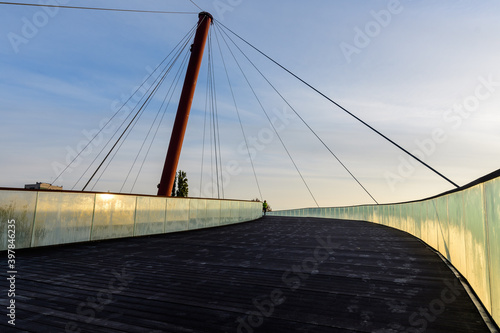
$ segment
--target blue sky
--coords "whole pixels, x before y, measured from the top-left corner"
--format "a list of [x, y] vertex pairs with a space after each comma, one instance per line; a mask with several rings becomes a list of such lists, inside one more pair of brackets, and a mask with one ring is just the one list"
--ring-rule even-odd
[[[498, 61], [500, 53], [499, 1], [318, 1], [310, 2], [230, 0], [201, 1], [197, 4], [225, 25], [345, 107], [460, 185], [464, 184], [499, 168], [500, 72]], [[197, 15], [126, 13], [61, 9], [48, 12], [39, 7], [0, 6], [0, 120], [1, 163], [0, 186], [17, 187], [36, 181], [52, 182], [57, 177], [56, 166], [65, 165], [69, 155], [81, 148], [87, 133], [92, 133], [113, 115], [119, 101], [126, 99], [149, 73], [197, 22]], [[418, 199], [452, 189], [451, 185], [420, 165], [249, 48], [240, 44], [249, 57], [376, 199], [381, 203]], [[240, 57], [242, 65], [263, 104], [280, 129], [280, 134], [320, 206], [336, 206], [373, 202], [244, 59]], [[247, 137], [253, 143], [252, 156], [263, 198], [275, 209], [316, 206], [236, 66], [227, 50], [224, 52]], [[250, 164], [216, 44], [214, 39], [214, 61], [226, 198], [249, 199], [260, 196]], [[200, 187], [207, 61], [203, 65], [179, 167], [188, 172], [191, 196], [212, 196], [209, 153], [204, 154], [203, 183]], [[119, 191], [145, 134], [158, 109], [150, 107], [95, 188], [100, 191]], [[133, 193], [155, 194], [167, 147], [177, 102], [174, 96]], [[55, 0], [51, 3], [82, 6], [200, 12], [190, 1], [77, 1]], [[70, 190], [94, 156], [89, 154], [54, 183]], [[94, 153], [105, 145], [102, 140], [92, 148]], [[132, 186], [128, 182], [122, 191], [129, 192]]]

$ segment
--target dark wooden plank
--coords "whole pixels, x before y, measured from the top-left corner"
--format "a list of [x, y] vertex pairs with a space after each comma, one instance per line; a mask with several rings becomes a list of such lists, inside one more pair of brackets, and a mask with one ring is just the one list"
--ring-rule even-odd
[[[416, 332], [424, 329], [428, 332], [489, 332], [466, 292], [449, 269], [433, 251], [417, 239], [401, 231], [366, 222], [304, 218], [267, 217], [254, 222], [197, 231], [24, 250], [18, 252], [17, 305], [17, 330], [29, 332], [72, 332], [77, 328], [84, 332], [393, 332]], [[6, 332], [12, 329], [5, 320], [0, 323], [0, 331]], [[6, 282], [0, 281], [1, 292], [6, 293]]]

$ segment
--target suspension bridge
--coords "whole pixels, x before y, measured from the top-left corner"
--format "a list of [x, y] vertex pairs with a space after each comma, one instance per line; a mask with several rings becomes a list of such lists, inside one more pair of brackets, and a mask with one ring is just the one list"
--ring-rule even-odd
[[[8, 266], [2, 284], [2, 306], [7, 313], [0, 325], [2, 331], [47, 332], [416, 332], [497, 332], [500, 318], [499, 246], [500, 210], [499, 204], [500, 180], [496, 172], [466, 186], [461, 186], [247, 41], [205, 12], [200, 12], [198, 22], [123, 104], [103, 128], [120, 117], [120, 126], [75, 182], [70, 192], [0, 188], [1, 248]], [[278, 88], [249, 58], [237, 41], [256, 51], [280, 69], [392, 146], [426, 168], [451, 187], [450, 191], [429, 199], [395, 204], [381, 204], [365, 185], [312, 127]], [[226, 200], [220, 135], [215, 60], [215, 54], [220, 56], [223, 74], [238, 121], [259, 199], [264, 199], [242, 115], [242, 104], [237, 99], [228, 64], [233, 61], [232, 70], [238, 71], [296, 172], [315, 207], [275, 211], [262, 218], [260, 201]], [[359, 206], [321, 207], [262, 98], [255, 89], [236, 54], [254, 69], [275, 96], [290, 109], [371, 203]], [[207, 137], [213, 153], [202, 154], [200, 179], [204, 171], [204, 159], [210, 159], [212, 199], [203, 198], [200, 184], [200, 197], [170, 198], [205, 48], [207, 44], [207, 74], [203, 139]], [[185, 74], [157, 195], [133, 195], [165, 114], [178, 90], [177, 85]], [[118, 192], [94, 191], [107, 172], [112, 174], [113, 162], [119, 151], [127, 150], [126, 141], [147, 109], [159, 101], [160, 106]], [[101, 134], [100, 130], [73, 158], [54, 180], [58, 181]], [[169, 81], [164, 98], [156, 96]], [[134, 98], [139, 90], [144, 92], [141, 98]]]

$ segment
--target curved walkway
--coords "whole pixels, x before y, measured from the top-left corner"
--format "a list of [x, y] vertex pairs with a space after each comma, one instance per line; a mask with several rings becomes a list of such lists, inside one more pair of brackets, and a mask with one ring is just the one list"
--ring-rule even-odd
[[[489, 332], [478, 311], [456, 277], [432, 250], [413, 236], [384, 226], [363, 222], [312, 218], [266, 217], [256, 221], [224, 227], [179, 233], [18, 251], [17, 258], [15, 329], [7, 323], [6, 315], [0, 322], [0, 332], [245, 332]], [[0, 284], [3, 295], [7, 295], [7, 281], [3, 278]], [[4, 310], [7, 302], [3, 296], [1, 305]]]

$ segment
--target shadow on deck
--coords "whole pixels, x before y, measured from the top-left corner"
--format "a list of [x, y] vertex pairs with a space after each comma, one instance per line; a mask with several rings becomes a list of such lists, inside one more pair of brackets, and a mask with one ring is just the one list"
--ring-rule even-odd
[[[16, 285], [16, 322], [15, 331], [4, 316], [0, 323], [1, 332], [245, 332], [489, 332], [474, 304], [455, 276], [435, 252], [413, 236], [384, 226], [363, 222], [310, 218], [266, 217], [256, 221], [223, 227], [178, 233], [18, 251]], [[7, 295], [7, 283], [5, 277], [0, 283], [3, 295]], [[3, 296], [1, 307], [8, 306]]]

